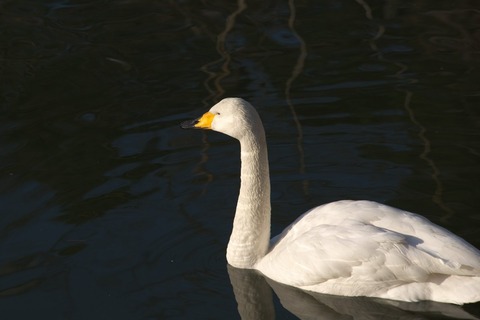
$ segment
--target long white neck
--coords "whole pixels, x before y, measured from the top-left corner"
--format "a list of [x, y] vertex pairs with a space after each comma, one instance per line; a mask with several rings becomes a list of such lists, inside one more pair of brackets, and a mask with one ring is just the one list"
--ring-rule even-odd
[[253, 268], [256, 262], [263, 257], [264, 257], [268, 250], [270, 238], [270, 219], [271, 215], [270, 198], [270, 185], [268, 159], [267, 148], [263, 126], [260, 125], [255, 131], [247, 134], [240, 140], [241, 152], [241, 183], [239, 196], [237, 204], [232, 233], [227, 248], [227, 260], [230, 265], [239, 268]]

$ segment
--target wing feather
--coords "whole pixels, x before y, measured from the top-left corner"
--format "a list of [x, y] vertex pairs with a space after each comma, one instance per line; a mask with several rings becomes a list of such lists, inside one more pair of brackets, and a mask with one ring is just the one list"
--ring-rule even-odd
[[300, 217], [281, 234], [272, 240], [272, 248], [256, 268], [277, 281], [300, 287], [307, 287], [336, 279], [343, 283], [368, 284], [374, 287], [379, 283], [389, 283], [393, 287], [404, 283], [426, 281], [433, 274], [479, 275], [480, 271], [479, 251], [448, 231], [415, 214], [368, 201], [339, 201], [315, 208]]

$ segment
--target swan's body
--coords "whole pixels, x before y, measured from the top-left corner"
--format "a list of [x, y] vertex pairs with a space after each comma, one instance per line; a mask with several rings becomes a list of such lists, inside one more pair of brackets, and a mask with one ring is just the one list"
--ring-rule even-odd
[[273, 280], [303, 289], [323, 293], [350, 296], [367, 296], [406, 301], [432, 300], [442, 302], [461, 304], [480, 301], [480, 251], [459, 237], [418, 215], [369, 201], [338, 201], [317, 207], [304, 214], [277, 236], [270, 241], [270, 183], [267, 150], [264, 130], [260, 118], [254, 108], [247, 102], [238, 98], [227, 98], [218, 103], [199, 119], [181, 124], [185, 128], [197, 128], [210, 129], [224, 133], [239, 140], [241, 148], [241, 186], [231, 235], [227, 250], [227, 262], [234, 267], [256, 269]]

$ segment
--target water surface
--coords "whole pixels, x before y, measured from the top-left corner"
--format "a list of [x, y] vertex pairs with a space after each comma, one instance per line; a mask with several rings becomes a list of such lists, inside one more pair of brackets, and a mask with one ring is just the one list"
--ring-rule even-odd
[[[309, 207], [340, 199], [370, 199], [420, 213], [480, 247], [479, 227], [480, 169], [480, 71], [480, 15], [475, 1], [276, 1], [261, 2], [187, 1], [1, 1], [0, 130], [0, 309], [4, 317], [19, 319], [38, 317], [54, 319], [178, 319], [239, 318], [242, 313], [234, 294], [235, 275], [228, 272], [224, 256], [239, 187], [239, 144], [218, 133], [180, 130], [179, 122], [198, 116], [223, 97], [236, 96], [246, 98], [257, 107], [267, 131], [272, 179], [273, 233], [278, 233]], [[314, 310], [313, 314], [323, 318], [363, 314], [363, 310], [375, 310], [376, 317], [436, 317], [415, 312], [430, 309], [417, 304], [414, 311], [361, 299], [332, 301], [330, 297], [308, 297], [256, 279], [252, 282], [260, 285], [260, 296], [273, 298], [266, 306], [279, 320], [310, 316], [297, 311]]]

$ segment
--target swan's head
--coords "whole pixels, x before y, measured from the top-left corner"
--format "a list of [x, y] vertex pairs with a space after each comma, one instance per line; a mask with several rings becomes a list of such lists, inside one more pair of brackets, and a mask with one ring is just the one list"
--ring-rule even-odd
[[181, 124], [182, 128], [208, 129], [223, 133], [240, 140], [246, 135], [263, 136], [263, 127], [259, 115], [251, 104], [240, 98], [225, 98], [215, 105], [207, 112], [197, 119], [186, 121]]

